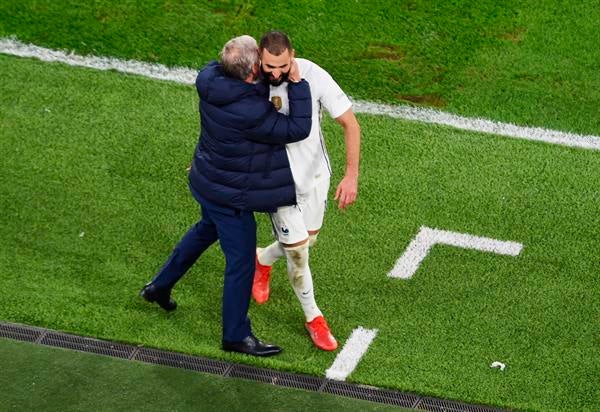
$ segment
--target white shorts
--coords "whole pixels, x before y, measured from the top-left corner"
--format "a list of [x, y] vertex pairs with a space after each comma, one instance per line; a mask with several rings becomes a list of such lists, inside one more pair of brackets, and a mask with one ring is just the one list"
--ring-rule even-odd
[[308, 238], [308, 231], [312, 231], [319, 230], [322, 226], [324, 214], [327, 206], [327, 201], [330, 179], [326, 178], [319, 181], [312, 190], [303, 194], [297, 194], [297, 204], [292, 206], [279, 207], [276, 212], [270, 214], [274, 235], [277, 241], [286, 244], [292, 244], [297, 243]]

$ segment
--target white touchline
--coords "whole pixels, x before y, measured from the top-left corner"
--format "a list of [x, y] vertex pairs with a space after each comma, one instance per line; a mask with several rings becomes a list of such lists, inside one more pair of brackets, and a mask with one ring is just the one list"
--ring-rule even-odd
[[139, 75], [155, 79], [164, 80], [187, 84], [194, 84], [197, 75], [197, 71], [180, 67], [170, 68], [160, 64], [155, 64], [131, 60], [125, 60], [108, 57], [83, 56], [72, 53], [66, 53], [62, 51], [49, 49], [29, 44], [25, 44], [13, 38], [2, 38], [0, 41], [0, 53], [24, 57], [29, 57], [48, 62], [58, 62], [70, 65], [91, 68], [99, 70], [115, 70], [120, 72]]
[[393, 268], [388, 274], [389, 277], [405, 279], [411, 278], [427, 255], [432, 247], [436, 244], [443, 244], [468, 249], [472, 249], [504, 255], [518, 256], [524, 246], [520, 243], [509, 241], [502, 241], [494, 239], [466, 234], [430, 228], [422, 226], [418, 234], [410, 243], [403, 255], [398, 259]]
[[[413, 107], [405, 105], [394, 106], [353, 99], [353, 110], [357, 113], [380, 115], [426, 123], [445, 125], [459, 129], [493, 134], [507, 137], [544, 142], [548, 143], [593, 150], [600, 150], [600, 136], [578, 134], [535, 127], [527, 127], [477, 118], [464, 117], [431, 109]], [[172, 81], [185, 84], [194, 84], [197, 73], [195, 69], [177, 67], [169, 68], [163, 65], [106, 57], [82, 56], [23, 43], [14, 38], [0, 38], [0, 53], [23, 57], [30, 57], [49, 62], [59, 62], [75, 66], [80, 66], [102, 70], [113, 70], [163, 80]]]
[[334, 380], [344, 381], [354, 370], [376, 336], [378, 331], [377, 329], [365, 329], [360, 326], [353, 331], [331, 366], [326, 372], [326, 378]]
[[594, 150], [600, 150], [600, 136], [590, 135], [584, 135], [535, 127], [529, 127], [478, 118], [469, 118], [432, 109], [412, 107], [406, 105], [394, 106], [358, 101], [353, 101], [355, 112], [382, 115], [414, 121], [444, 125], [464, 130], [493, 134], [513, 138], [536, 141], [572, 147]]

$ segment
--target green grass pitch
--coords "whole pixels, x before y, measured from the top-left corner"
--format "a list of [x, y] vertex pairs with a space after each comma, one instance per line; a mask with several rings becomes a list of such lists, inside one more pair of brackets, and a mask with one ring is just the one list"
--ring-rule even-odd
[[[342, 213], [331, 202], [319, 242], [310, 255], [318, 302], [342, 345], [356, 326], [380, 330], [349, 381], [478, 403], [533, 410], [594, 410], [600, 407], [596, 382], [600, 381], [598, 260], [600, 216], [600, 160], [597, 152], [510, 139], [377, 116], [358, 115], [363, 131], [363, 152], [358, 203]], [[281, 344], [286, 352], [272, 359], [257, 359], [220, 352], [220, 300], [224, 262], [219, 247], [210, 248], [173, 292], [181, 307], [170, 315], [137, 299], [137, 290], [154, 274], [185, 230], [198, 218], [198, 210], [186, 187], [186, 171], [198, 133], [197, 97], [192, 87], [0, 55], [0, 152], [0, 227], [1, 319], [238, 362], [322, 376], [337, 354], [317, 351], [306, 336], [301, 313], [280, 261], [275, 268], [272, 299], [264, 306], [252, 305], [250, 313], [257, 335]], [[259, 3], [216, 2], [204, 3], [147, 2], [148, 6], [97, 2], [92, 11], [78, 2], [3, 2], [0, 33], [45, 46], [194, 67], [215, 56], [225, 39], [244, 32], [256, 35], [274, 26], [291, 32], [301, 53], [329, 69], [353, 97], [391, 102], [406, 101], [406, 95], [431, 96], [420, 102], [458, 113], [600, 135], [598, 49], [590, 46], [599, 11], [586, 2], [566, 6], [558, 16], [527, 2], [505, 6], [464, 4], [460, 12], [447, 6], [433, 12], [420, 2], [407, 2], [388, 13], [313, 3], [296, 3], [297, 13]], [[524, 244], [522, 253], [512, 257], [436, 245], [411, 280], [390, 279], [387, 274], [422, 225]], [[343, 168], [343, 138], [339, 126], [328, 119], [323, 125], [338, 184]], [[263, 245], [271, 240], [267, 218], [259, 217], [259, 238]], [[504, 372], [488, 367], [495, 359], [508, 364]], [[351, 33], [343, 28], [353, 24], [359, 29]], [[370, 24], [356, 24], [357, 15]], [[566, 23], [578, 22], [579, 32]]]

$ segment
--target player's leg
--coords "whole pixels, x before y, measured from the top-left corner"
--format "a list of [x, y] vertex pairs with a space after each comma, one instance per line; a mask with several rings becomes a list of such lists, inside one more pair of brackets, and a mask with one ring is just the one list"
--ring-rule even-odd
[[270, 292], [270, 280], [272, 265], [281, 257], [285, 255], [283, 247], [279, 241], [276, 241], [264, 248], [257, 248], [256, 252], [255, 271], [252, 292], [253, 297], [257, 303], [262, 304], [268, 300]]
[[[276, 239], [273, 243], [264, 248], [257, 248], [257, 267], [261, 267], [261, 272], [268, 272], [270, 277], [271, 266], [281, 257], [285, 256], [285, 252], [283, 246], [281, 242]], [[308, 230], [309, 238], [309, 247], [313, 247], [317, 240], [319, 230]]]
[[309, 247], [308, 238], [304, 241], [295, 245], [284, 245], [284, 250], [287, 260], [287, 268], [289, 281], [300, 303], [307, 322], [319, 316], [323, 316], [317, 305], [314, 296], [312, 277], [309, 265]]
[[257, 261], [260, 265], [269, 267], [273, 265], [277, 260], [285, 255], [282, 245], [279, 241], [274, 241], [273, 243], [264, 248], [257, 248]]
[[298, 196], [298, 204], [293, 206], [279, 207], [275, 213], [270, 214], [275, 242], [264, 249], [257, 248], [256, 264], [252, 292], [252, 296], [257, 303], [262, 304], [268, 300], [270, 292], [270, 278], [272, 266], [277, 259], [285, 255], [283, 244], [294, 245], [307, 241], [308, 236], [301, 213], [302, 203], [302, 196]]
[[309, 264], [309, 239], [307, 238], [302, 243], [293, 245], [283, 245], [287, 260], [288, 277], [293, 289], [302, 308], [306, 321], [305, 326], [308, 331], [313, 342], [318, 348], [325, 350], [335, 350], [337, 347], [337, 342], [332, 334], [328, 325], [322, 313], [316, 304], [311, 270]]
[[[307, 321], [305, 325], [315, 345], [324, 350], [335, 350], [337, 347], [337, 342], [332, 334], [323, 314], [321, 312], [316, 303], [312, 272], [309, 263], [309, 250], [313, 247], [316, 242], [318, 234], [322, 226], [327, 203], [327, 194], [329, 186], [329, 180], [325, 180], [318, 183], [309, 195], [304, 203], [302, 211], [302, 215], [308, 235], [306, 246], [306, 250], [303, 254], [306, 259], [305, 268], [302, 268], [302, 275], [299, 280], [294, 276], [292, 282], [292, 275], [290, 275], [290, 279], [295, 292], [302, 306]], [[293, 256], [288, 253], [288, 273], [298, 269], [294, 259], [289, 259]]]

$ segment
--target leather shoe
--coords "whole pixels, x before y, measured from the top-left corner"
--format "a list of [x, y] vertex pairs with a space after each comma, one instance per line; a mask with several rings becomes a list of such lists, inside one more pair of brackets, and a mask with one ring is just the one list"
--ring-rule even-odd
[[142, 298], [149, 302], [155, 302], [162, 308], [167, 311], [172, 311], [177, 308], [177, 304], [170, 296], [171, 290], [166, 290], [157, 288], [153, 283], [149, 283], [141, 289], [139, 294]]
[[251, 334], [239, 342], [232, 342], [222, 341], [222, 349], [225, 351], [232, 351], [246, 354], [254, 356], [272, 356], [280, 353], [283, 349], [278, 346], [264, 343]]

